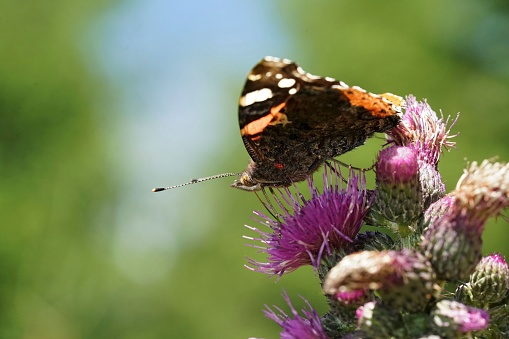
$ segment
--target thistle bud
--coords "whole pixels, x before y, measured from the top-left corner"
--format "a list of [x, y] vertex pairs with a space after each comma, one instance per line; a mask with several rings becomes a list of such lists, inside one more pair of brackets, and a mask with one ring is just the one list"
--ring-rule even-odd
[[367, 221], [371, 218], [373, 224], [383, 226], [392, 226], [393, 231], [400, 232], [404, 236], [409, 232], [406, 228], [416, 220], [421, 215], [422, 211], [421, 195], [419, 181], [419, 169], [416, 151], [410, 147], [395, 146], [384, 149], [380, 153], [376, 166], [376, 178], [377, 188], [373, 205]]
[[506, 262], [502, 256], [498, 254], [492, 254], [492, 255], [482, 258], [476, 267], [474, 272], [470, 277], [469, 284], [471, 288], [473, 299], [477, 301], [479, 305], [487, 308], [489, 304], [496, 303], [504, 299], [508, 295], [509, 283], [509, 268]]

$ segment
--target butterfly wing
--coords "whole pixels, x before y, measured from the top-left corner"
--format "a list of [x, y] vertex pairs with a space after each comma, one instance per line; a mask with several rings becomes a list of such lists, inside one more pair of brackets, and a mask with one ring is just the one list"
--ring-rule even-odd
[[248, 75], [246, 83], [239, 100], [239, 122], [242, 138], [248, 152], [256, 165], [253, 175], [259, 182], [272, 183], [304, 180], [310, 174], [325, 160], [342, 154], [360, 145], [375, 132], [382, 132], [397, 125], [401, 110], [384, 96], [371, 94], [358, 87], [351, 87], [334, 79], [311, 75], [290, 60], [267, 57], [255, 66]]

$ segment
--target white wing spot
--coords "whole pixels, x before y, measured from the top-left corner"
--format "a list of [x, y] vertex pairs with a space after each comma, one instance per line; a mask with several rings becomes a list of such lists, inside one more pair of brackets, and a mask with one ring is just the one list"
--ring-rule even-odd
[[279, 73], [275, 75], [275, 78], [278, 79], [278, 80], [283, 78], [283, 75]]
[[296, 82], [296, 80], [295, 79], [287, 78], [282, 78], [278, 83], [278, 87], [283, 88], [288, 88], [293, 86]]
[[344, 90], [348, 90], [349, 88], [350, 87], [345, 84], [346, 83], [340, 82], [340, 84], [338, 85], [336, 84], [332, 86], [332, 88], [337, 89]]
[[318, 76], [308, 73], [306, 73], [306, 76], [311, 79], [320, 79], [323, 77]]
[[325, 77], [324, 79], [329, 82], [334, 82], [337, 80], [331, 77]]
[[270, 77], [272, 74], [272, 72], [268, 71], [270, 72], [266, 72], [266, 77]]
[[248, 80], [252, 81], [256, 81], [260, 79], [261, 79], [262, 75], [260, 74], [249, 74], [248, 76]]
[[297, 88], [291, 88], [288, 93], [291, 95], [295, 95], [293, 94], [297, 93]]
[[280, 60], [279, 58], [271, 56], [267, 56], [263, 59], [270, 62], [279, 62]]
[[239, 99], [239, 105], [243, 107], [245, 107], [253, 104], [257, 102], [261, 102], [268, 99], [272, 97], [273, 95], [272, 91], [268, 88], [262, 88], [264, 89], [257, 90], [246, 94]]

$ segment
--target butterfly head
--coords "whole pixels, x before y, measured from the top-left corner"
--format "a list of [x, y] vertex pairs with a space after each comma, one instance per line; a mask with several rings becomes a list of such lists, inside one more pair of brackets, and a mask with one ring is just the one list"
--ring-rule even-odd
[[244, 171], [239, 174], [238, 179], [235, 180], [233, 184], [229, 185], [232, 187], [246, 191], [257, 191], [262, 189], [262, 184], [254, 179], [253, 179], [252, 175], [255, 164], [252, 160]]

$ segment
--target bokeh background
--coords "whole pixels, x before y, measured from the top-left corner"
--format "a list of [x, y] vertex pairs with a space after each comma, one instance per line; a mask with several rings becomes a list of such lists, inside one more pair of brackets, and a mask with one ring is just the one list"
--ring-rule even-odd
[[[266, 54], [294, 59], [310, 73], [334, 77], [377, 93], [388, 92], [427, 98], [432, 107], [450, 116], [462, 112], [453, 132], [459, 132], [457, 148], [443, 155], [440, 167], [449, 190], [453, 188], [467, 161], [498, 156], [501, 161], [509, 161], [509, 6], [506, 1], [481, 2], [472, 0], [434, 1], [234, 1], [211, 2], [154, 0], [89, 0], [17, 1], [0, 1], [0, 197], [1, 201], [0, 256], [0, 338], [217, 338], [278, 337], [278, 327], [261, 313], [264, 304], [276, 304], [287, 310], [280, 293], [286, 289], [297, 307], [302, 307], [301, 294], [322, 314], [326, 309], [317, 280], [311, 269], [303, 268], [278, 280], [245, 270], [246, 256], [255, 256], [255, 249], [246, 246], [242, 235], [254, 235], [242, 225], [256, 225], [249, 217], [261, 206], [254, 195], [228, 188], [232, 177], [159, 194], [150, 193], [151, 187], [178, 184], [191, 178], [244, 169], [249, 159], [238, 133], [237, 100], [249, 69]], [[497, 251], [509, 256], [509, 234], [507, 222], [501, 218], [490, 223], [484, 235], [485, 253]], [[382, 140], [376, 140], [340, 158], [357, 166], [370, 166]]]

